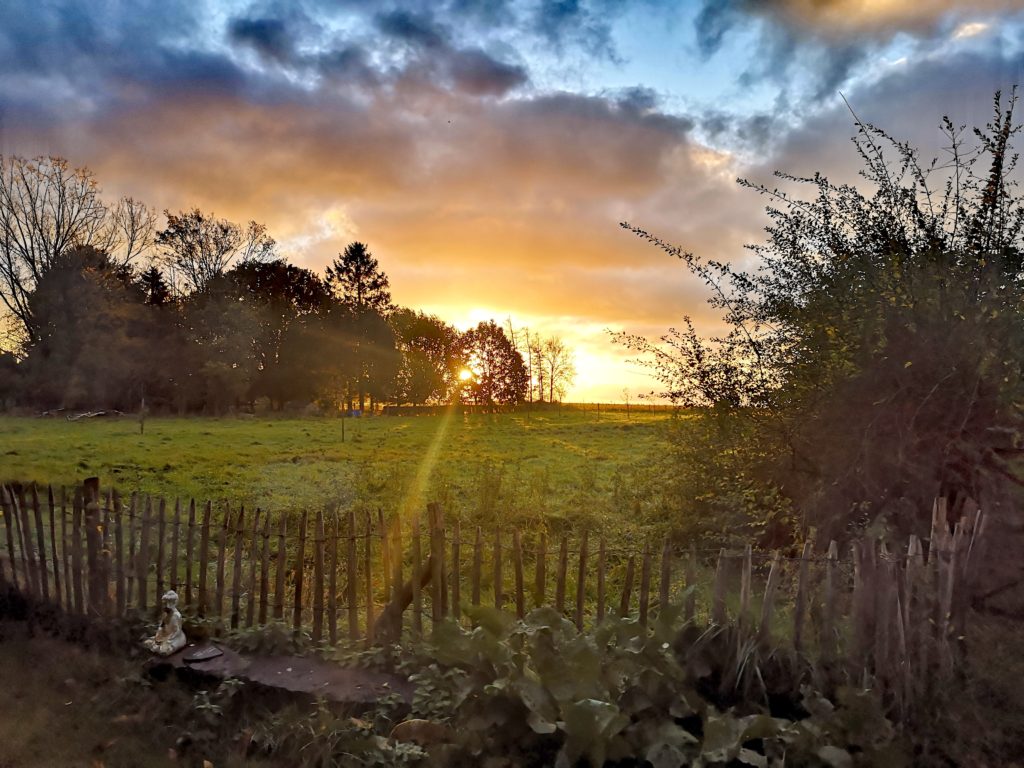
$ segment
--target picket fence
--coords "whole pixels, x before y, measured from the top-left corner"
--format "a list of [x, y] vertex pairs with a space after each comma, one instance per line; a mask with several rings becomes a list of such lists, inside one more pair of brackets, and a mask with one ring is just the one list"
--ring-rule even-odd
[[808, 540], [799, 554], [722, 549], [711, 552], [664, 541], [610, 546], [602, 536], [548, 537], [548, 533], [473, 529], [467, 538], [458, 519], [447, 525], [439, 504], [428, 504], [425, 521], [321, 509], [288, 515], [179, 501], [101, 490], [95, 477], [72, 489], [8, 483], [0, 488], [4, 533], [0, 545], [0, 585], [72, 613], [94, 617], [157, 616], [165, 589], [178, 591], [182, 613], [237, 629], [282, 622], [316, 642], [387, 642], [428, 633], [434, 624], [451, 618], [469, 625], [474, 606], [489, 605], [520, 618], [537, 606], [551, 606], [582, 630], [617, 614], [648, 626], [671, 606], [697, 624], [746, 627], [760, 643], [786, 642], [799, 652], [820, 657], [853, 659], [894, 687], [912, 687], [920, 670], [953, 664], [966, 629], [973, 575], [984, 541], [985, 516], [970, 500], [953, 526], [944, 498], [935, 500], [929, 540], [912, 536], [901, 552], [871, 539], [854, 540], [843, 558], [835, 541], [817, 550]]

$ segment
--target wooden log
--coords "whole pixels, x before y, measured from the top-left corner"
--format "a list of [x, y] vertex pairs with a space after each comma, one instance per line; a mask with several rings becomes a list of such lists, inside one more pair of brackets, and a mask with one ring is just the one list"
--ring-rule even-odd
[[219, 618], [223, 618], [225, 613], [224, 600], [226, 581], [226, 556], [231, 533], [230, 526], [231, 515], [229, 506], [225, 505], [218, 543], [217, 564], [215, 578], [215, 587], [216, 591], [215, 598], [215, 615]]
[[556, 576], [556, 611], [561, 615], [565, 615], [565, 604], [566, 586], [568, 562], [568, 544], [566, 536], [562, 535], [560, 542], [558, 569]]
[[433, 569], [431, 576], [431, 617], [433, 626], [437, 626], [442, 620], [444, 616], [444, 587], [442, 577], [443, 544], [443, 534], [440, 517], [441, 513], [440, 505], [436, 503], [428, 503], [427, 507], [430, 551], [431, 561]]
[[328, 540], [329, 546], [329, 575], [328, 598], [328, 631], [329, 639], [332, 645], [337, 643], [338, 633], [338, 613], [337, 590], [338, 560], [338, 540], [340, 532], [340, 523], [336, 507], [332, 512], [331, 533]]
[[522, 550], [520, 533], [518, 529], [514, 529], [513, 534], [513, 563], [515, 586], [516, 615], [519, 620], [525, 617], [525, 597], [523, 563]]
[[[14, 589], [19, 591], [19, 584], [17, 562], [17, 552], [15, 542], [15, 528], [13, 508], [8, 499], [7, 489], [0, 485], [0, 511], [4, 523], [6, 544], [11, 573], [11, 582]], [[70, 602], [67, 607], [70, 609]]]
[[641, 569], [640, 590], [639, 597], [640, 601], [639, 610], [639, 622], [641, 626], [646, 628], [648, 624], [648, 617], [650, 597], [651, 572], [652, 568], [652, 556], [649, 543], [645, 542]]
[[83, 556], [81, 538], [83, 495], [81, 487], [76, 487], [73, 501], [72, 526], [71, 534], [72, 540], [71, 562], [73, 577], [73, 592], [74, 612], [80, 615], [84, 613], [84, 597], [82, 580], [83, 566]]
[[126, 615], [127, 599], [125, 584], [124, 517], [122, 503], [119, 494], [115, 491], [113, 497], [114, 525], [115, 579], [115, 615], [119, 617]]
[[719, 553], [716, 568], [713, 590], [711, 615], [712, 623], [721, 626], [727, 622], [726, 601], [727, 580], [726, 565], [727, 555], [724, 547]]
[[628, 560], [625, 578], [620, 604], [620, 617], [625, 618], [629, 617], [630, 609], [631, 596], [635, 572], [635, 556], [631, 554]]
[[347, 592], [346, 596], [348, 616], [348, 631], [350, 639], [354, 641], [359, 637], [357, 593], [358, 575], [356, 529], [354, 510], [350, 510], [348, 515], [347, 566]]
[[193, 589], [194, 547], [196, 520], [195, 500], [190, 498], [186, 536], [186, 557], [184, 587], [185, 606], [191, 606], [193, 603]]
[[803, 546], [799, 565], [797, 591], [795, 596], [793, 640], [794, 648], [799, 652], [803, 647], [803, 636], [806, 612], [807, 596], [809, 588], [809, 563], [812, 552], [812, 542], [808, 539]]
[[745, 629], [749, 629], [751, 625], [751, 605], [752, 559], [752, 546], [747, 544], [744, 551], [744, 555], [742, 563], [741, 572], [740, 603], [738, 621], [741, 628]]
[[413, 517], [411, 535], [412, 559], [411, 596], [413, 611], [413, 635], [418, 638], [422, 635], [422, 588], [421, 579], [416, 578], [417, 574], [421, 573], [422, 568], [421, 557], [420, 524], [418, 512]]
[[428, 556], [428, 562], [419, 571], [419, 578], [416, 578], [416, 570], [411, 574], [411, 578], [403, 584], [396, 584], [392, 598], [382, 611], [370, 633], [373, 642], [380, 644], [387, 644], [396, 642], [401, 638], [402, 614], [413, 602], [413, 590], [421, 590], [429, 585], [433, 568]]
[[597, 593], [596, 622], [599, 624], [605, 620], [606, 604], [606, 542], [603, 536], [599, 539], [599, 545], [597, 567]]
[[586, 571], [588, 552], [588, 532], [584, 528], [581, 538], [578, 562], [576, 592], [575, 623], [577, 630], [582, 632], [584, 625], [584, 614], [586, 591]]
[[690, 551], [688, 555], [685, 575], [686, 595], [684, 603], [684, 620], [688, 623], [694, 623], [696, 616], [697, 569], [697, 554], [695, 545], [691, 545]]
[[539, 535], [539, 539], [537, 549], [535, 556], [535, 577], [534, 600], [534, 607], [538, 608], [544, 605], [546, 597], [546, 559], [547, 555], [546, 538], [546, 534], [542, 531]]
[[244, 537], [245, 533], [245, 512], [243, 504], [239, 511], [235, 528], [232, 577], [231, 592], [230, 628], [236, 629], [240, 626], [242, 581]]
[[49, 577], [46, 556], [45, 530], [39, 500], [37, 487], [32, 483], [31, 490], [31, 504], [35, 527], [38, 556], [38, 565], [40, 574], [41, 592], [44, 601], [49, 603], [50, 597]]
[[277, 537], [277, 546], [275, 556], [275, 584], [273, 617], [277, 621], [283, 622], [285, 615], [285, 603], [287, 560], [287, 544], [286, 540], [287, 528], [287, 517], [284, 513], [280, 515]]
[[452, 615], [457, 622], [461, 623], [461, 553], [461, 527], [460, 520], [456, 518], [453, 528], [451, 574], [451, 605]]
[[[372, 529], [372, 519], [368, 510], [365, 518], [366, 531], [364, 553], [364, 574], [366, 605], [366, 625], [367, 631], [366, 636], [368, 643], [370, 640], [370, 630], [375, 625], [373, 588], [372, 579], [372, 544], [373, 540]], [[441, 551], [443, 556], [443, 537], [441, 543]]]
[[259, 549], [260, 537], [259, 519], [262, 514], [258, 506], [253, 517], [253, 527], [249, 542], [249, 582], [246, 603], [246, 627], [252, 627], [256, 622], [256, 564], [260, 562], [260, 553]]
[[781, 556], [777, 550], [773, 556], [761, 608], [761, 614], [758, 635], [761, 643], [769, 643], [771, 636], [771, 624], [774, 612], [775, 597], [781, 575]]
[[208, 609], [208, 591], [207, 587], [210, 555], [209, 549], [212, 503], [208, 500], [204, 508], [200, 536], [199, 560], [198, 565], [198, 591], [199, 595], [198, 604], [198, 613], [200, 617], [206, 617]]
[[671, 561], [672, 553], [669, 538], [666, 536], [663, 541], [661, 560], [661, 564], [658, 601], [659, 607], [659, 618], [666, 615], [670, 599], [671, 569]]
[[170, 558], [168, 564], [168, 570], [167, 581], [168, 587], [178, 593], [181, 587], [180, 578], [179, 541], [181, 525], [181, 509], [180, 498], [175, 499], [173, 522], [171, 526], [171, 537]]
[[292, 624], [295, 634], [301, 633], [302, 626], [304, 574], [305, 566], [305, 554], [307, 534], [308, 510], [303, 510], [300, 522], [299, 533], [294, 568], [294, 587], [295, 585]]
[[317, 508], [314, 538], [313, 581], [313, 606], [312, 629], [312, 642], [317, 643], [321, 642], [323, 635], [324, 591], [324, 566], [325, 532], [323, 511]]

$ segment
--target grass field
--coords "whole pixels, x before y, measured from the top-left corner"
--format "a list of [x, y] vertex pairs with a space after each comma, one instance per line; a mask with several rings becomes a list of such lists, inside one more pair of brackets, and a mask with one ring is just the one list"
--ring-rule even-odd
[[663, 451], [663, 428], [670, 416], [665, 413], [597, 413], [565, 410], [561, 413], [387, 417], [345, 420], [345, 441], [340, 419], [148, 419], [143, 436], [133, 418], [68, 421], [61, 419], [0, 417], [0, 478], [66, 486], [96, 474], [105, 486], [173, 497], [209, 499], [285, 511], [338, 503], [342, 508], [408, 510], [439, 500], [449, 515], [488, 525], [513, 521], [521, 525], [543, 523], [556, 530], [583, 526], [621, 532], [656, 524], [646, 491], [652, 460]]

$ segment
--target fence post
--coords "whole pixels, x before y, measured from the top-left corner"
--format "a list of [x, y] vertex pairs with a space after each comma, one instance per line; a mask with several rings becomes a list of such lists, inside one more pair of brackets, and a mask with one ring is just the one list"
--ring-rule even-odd
[[793, 643], [796, 651], [801, 651], [803, 644], [803, 634], [807, 600], [809, 559], [812, 553], [812, 542], [808, 540], [803, 544], [799, 565], [797, 592], [795, 598]]
[[604, 537], [602, 536], [599, 541], [598, 559], [597, 568], [597, 597], [596, 620], [599, 625], [604, 621], [606, 610], [606, 542]]
[[499, 610], [502, 610], [504, 601], [503, 584], [502, 557], [502, 539], [500, 525], [496, 530], [495, 536], [493, 561], [494, 577], [493, 581], [494, 601], [494, 607]]
[[168, 586], [177, 593], [180, 589], [179, 562], [179, 540], [181, 524], [181, 509], [180, 498], [176, 497], [175, 502], [173, 524], [173, 531], [171, 543], [171, 553], [168, 565]]
[[205, 617], [208, 606], [208, 595], [207, 591], [209, 556], [210, 521], [212, 504], [208, 499], [205, 506], [200, 534], [199, 569], [199, 575], [198, 584], [199, 598], [198, 613], [200, 617]]
[[[374, 604], [372, 584], [372, 543], [373, 539], [372, 528], [372, 520], [370, 512], [366, 511], [365, 519], [366, 533], [364, 552], [364, 572], [366, 603], [366, 639], [368, 644], [372, 642], [372, 630], [375, 624], [374, 613]], [[442, 540], [442, 553], [443, 551], [443, 538]]]
[[560, 543], [558, 570], [556, 584], [556, 610], [560, 615], [564, 615], [565, 611], [565, 601], [568, 555], [568, 545], [566, 536], [562, 535]]
[[347, 575], [346, 594], [349, 638], [353, 641], [357, 640], [359, 636], [358, 617], [358, 593], [357, 589], [358, 575], [356, 528], [355, 513], [350, 508], [347, 518], [348, 535], [347, 544]]
[[216, 578], [216, 591], [215, 602], [217, 619], [222, 619], [224, 615], [224, 602], [226, 555], [228, 541], [230, 534], [230, 523], [231, 515], [229, 506], [225, 504], [218, 546]]
[[652, 561], [652, 556], [649, 542], [645, 542], [644, 547], [641, 571], [640, 590], [639, 621], [641, 626], [646, 628], [648, 624], [648, 616], [650, 597], [650, 588]]
[[329, 564], [328, 605], [328, 629], [329, 639], [332, 645], [337, 643], [337, 625], [338, 615], [337, 592], [338, 558], [338, 543], [340, 528], [340, 523], [337, 507], [332, 510], [331, 529], [328, 548]]
[[283, 622], [285, 614], [285, 602], [287, 559], [286, 537], [287, 533], [287, 515], [282, 513], [280, 517], [278, 528], [275, 569], [274, 619]]
[[628, 560], [624, 584], [620, 604], [620, 618], [627, 618], [629, 614], [629, 609], [635, 571], [635, 556], [631, 554]]
[[159, 607], [162, 596], [165, 592], [164, 575], [165, 549], [166, 517], [165, 515], [166, 507], [165, 499], [161, 496], [158, 507], [156, 577], [156, 586], [155, 605]]
[[[53, 566], [54, 586], [54, 595], [56, 604], [60, 605], [62, 601], [62, 593], [60, 560], [58, 554], [56, 530], [56, 512], [52, 485], [50, 485], [47, 492], [49, 511], [49, 521], [51, 552], [51, 558]], [[66, 572], [63, 577], [66, 578]]]
[[189, 504], [188, 520], [186, 532], [186, 554], [185, 585], [184, 589], [185, 597], [185, 605], [191, 606], [193, 599], [193, 576], [194, 534], [196, 519], [195, 501], [192, 497]]
[[255, 623], [257, 584], [256, 576], [257, 572], [257, 565], [260, 561], [260, 552], [259, 541], [260, 531], [259, 524], [262, 511], [257, 506], [254, 516], [249, 549], [249, 569], [246, 616], [246, 627], [251, 628]]
[[126, 609], [125, 572], [123, 526], [123, 508], [119, 494], [115, 490], [113, 496], [114, 529], [115, 563], [115, 615], [119, 617], [124, 616]]
[[538, 608], [544, 605], [546, 594], [546, 559], [547, 555], [546, 538], [546, 534], [542, 531], [539, 535], [538, 546], [535, 556], [535, 578], [534, 607]]
[[713, 592], [711, 617], [714, 624], [719, 625], [723, 625], [727, 622], [726, 603], [726, 580], [725, 563], [727, 556], [724, 547], [719, 553], [716, 568]]
[[50, 598], [49, 582], [46, 555], [45, 534], [37, 489], [34, 483], [31, 487], [31, 503], [35, 525], [39, 563], [39, 568], [43, 600], [48, 603]]

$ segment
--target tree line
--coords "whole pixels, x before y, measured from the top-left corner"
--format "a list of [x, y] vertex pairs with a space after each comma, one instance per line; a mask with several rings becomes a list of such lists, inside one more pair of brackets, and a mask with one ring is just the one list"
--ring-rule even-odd
[[487, 321], [463, 332], [436, 316], [393, 304], [388, 277], [365, 243], [351, 242], [320, 275], [286, 261], [265, 226], [254, 221], [241, 225], [195, 209], [165, 213], [161, 229], [155, 211], [129, 197], [108, 205], [93, 174], [54, 156], [32, 159], [0, 156], [0, 298], [6, 308], [6, 351], [0, 353], [0, 403], [37, 408], [151, 408], [170, 412], [216, 414], [265, 402], [274, 410], [313, 403], [326, 412], [372, 408], [379, 404], [437, 404], [459, 401], [490, 405], [562, 399], [575, 374], [571, 351], [562, 340]]

